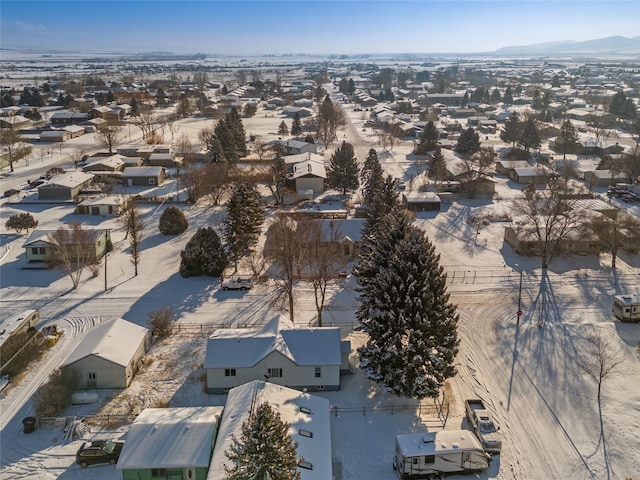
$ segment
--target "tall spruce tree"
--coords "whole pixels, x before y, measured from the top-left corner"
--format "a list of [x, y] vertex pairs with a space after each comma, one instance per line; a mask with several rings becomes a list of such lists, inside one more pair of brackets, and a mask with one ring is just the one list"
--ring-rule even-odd
[[360, 182], [362, 186], [364, 204], [371, 198], [371, 194], [383, 180], [382, 169], [378, 159], [377, 153], [375, 149], [370, 149], [364, 163], [360, 173]]
[[481, 150], [481, 145], [478, 133], [477, 133], [473, 127], [469, 127], [469, 128], [463, 131], [458, 139], [455, 151], [461, 155], [465, 156], [469, 156]]
[[184, 277], [199, 276], [204, 275], [216, 277], [221, 275], [228, 263], [226, 254], [219, 237], [215, 231], [210, 227], [200, 228], [187, 243], [184, 250], [180, 252], [181, 261], [179, 269], [180, 274]]
[[446, 162], [439, 146], [435, 151], [431, 160], [429, 164], [429, 176], [435, 180], [439, 182], [445, 179], [446, 173]]
[[513, 94], [512, 90], [510, 86], [506, 86], [505, 93], [503, 97], [503, 101], [504, 103], [509, 105], [513, 104], [514, 99], [513, 98]]
[[297, 111], [294, 115], [290, 132], [292, 136], [296, 137], [302, 134], [302, 126], [300, 116], [298, 112]]
[[505, 122], [505, 126], [500, 133], [500, 139], [506, 143], [512, 144], [514, 146], [520, 140], [522, 133], [522, 125], [516, 113], [515, 112], [510, 115], [509, 119]]
[[245, 182], [240, 182], [235, 187], [228, 201], [226, 208], [227, 216], [224, 225], [223, 235], [226, 243], [229, 259], [235, 263], [234, 267], [237, 271], [237, 263], [240, 258], [250, 253], [258, 240], [265, 217], [265, 212], [261, 202], [260, 195], [255, 186]]
[[429, 152], [435, 150], [436, 146], [437, 148], [438, 133], [437, 129], [433, 121], [428, 121], [423, 130], [420, 137], [419, 143], [416, 148], [415, 153], [418, 155], [425, 155]]
[[536, 149], [540, 148], [541, 144], [541, 139], [534, 119], [531, 116], [524, 124], [519, 142], [518, 143], [528, 152], [532, 149]]
[[288, 433], [290, 425], [282, 420], [280, 414], [267, 403], [261, 403], [243, 425], [239, 438], [232, 435], [232, 444], [224, 454], [231, 462], [230, 466], [225, 465], [225, 472], [227, 480], [300, 480], [300, 474], [297, 470], [297, 443], [292, 440]]
[[331, 187], [342, 191], [343, 195], [349, 190], [355, 190], [359, 187], [358, 174], [358, 166], [353, 147], [350, 143], [343, 141], [330, 158], [330, 164], [327, 173], [327, 182]]
[[449, 295], [446, 290], [446, 275], [439, 263], [439, 256], [423, 231], [411, 225], [403, 213], [399, 212], [385, 216], [382, 228], [377, 229], [372, 236], [370, 245], [361, 256], [354, 270], [359, 286], [361, 304], [355, 315], [361, 324], [358, 328], [369, 336], [366, 345], [358, 349], [361, 367], [366, 377], [378, 383], [383, 389], [405, 397], [418, 398], [437, 397], [446, 379], [455, 375], [454, 359], [458, 351], [457, 323], [458, 319], [455, 306], [449, 302]]
[[578, 135], [571, 121], [567, 119], [563, 123], [559, 134], [554, 141], [556, 151], [563, 153], [563, 160], [566, 159], [566, 153], [575, 153], [579, 147]]

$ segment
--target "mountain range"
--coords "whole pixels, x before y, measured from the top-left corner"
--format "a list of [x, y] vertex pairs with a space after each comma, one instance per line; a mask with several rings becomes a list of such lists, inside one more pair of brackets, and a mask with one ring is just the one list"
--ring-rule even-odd
[[636, 56], [640, 55], [640, 36], [629, 38], [621, 36], [614, 36], [609, 37], [578, 42], [571, 40], [541, 43], [517, 46], [508, 46], [499, 49], [491, 53], [501, 56], [542, 55], [630, 55]]

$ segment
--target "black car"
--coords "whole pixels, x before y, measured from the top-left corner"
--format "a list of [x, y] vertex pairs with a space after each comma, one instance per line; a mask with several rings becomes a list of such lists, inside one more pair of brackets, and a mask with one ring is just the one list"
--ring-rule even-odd
[[112, 464], [116, 464], [118, 460], [124, 444], [124, 442], [121, 442], [109, 440], [100, 440], [89, 443], [83, 443], [76, 453], [76, 463], [85, 468], [90, 465], [106, 463]]
[[10, 197], [16, 195], [20, 193], [20, 191], [16, 189], [9, 189], [4, 192], [4, 196], [6, 197]]

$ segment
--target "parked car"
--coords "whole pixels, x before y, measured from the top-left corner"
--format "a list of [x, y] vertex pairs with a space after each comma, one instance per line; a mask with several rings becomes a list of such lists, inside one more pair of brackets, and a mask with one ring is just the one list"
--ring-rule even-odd
[[18, 194], [21, 192], [17, 189], [9, 189], [4, 192], [4, 196], [6, 197], [10, 197]]
[[124, 442], [109, 440], [98, 440], [90, 443], [83, 443], [76, 453], [76, 463], [80, 465], [80, 467], [85, 468], [90, 465], [107, 463], [112, 464], [116, 464], [118, 460], [124, 444]]
[[249, 278], [233, 277], [229, 279], [222, 282], [222, 290], [248, 290], [252, 288], [253, 284], [253, 280]]

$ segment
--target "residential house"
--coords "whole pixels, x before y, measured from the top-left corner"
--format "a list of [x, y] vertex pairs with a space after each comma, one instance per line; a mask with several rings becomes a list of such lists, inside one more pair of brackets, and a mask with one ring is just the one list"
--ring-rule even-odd
[[204, 367], [206, 371], [207, 393], [226, 393], [229, 389], [253, 380], [267, 378], [270, 382], [302, 390], [338, 390], [340, 386], [340, 372], [343, 359], [340, 348], [340, 328], [320, 327], [296, 328], [294, 324], [283, 316], [277, 315], [260, 328], [222, 329], [216, 330], [207, 343]]
[[320, 163], [313, 160], [305, 160], [293, 165], [293, 170], [289, 177], [290, 181], [293, 183], [295, 191], [301, 194], [307, 193], [318, 194], [324, 192], [324, 185], [326, 178], [326, 171], [324, 163]]
[[[35, 263], [48, 262], [52, 257], [57, 244], [51, 237], [55, 232], [55, 230], [43, 230], [37, 229], [32, 231], [29, 236], [23, 244], [25, 250], [26, 258], [28, 263]], [[88, 252], [93, 261], [97, 261], [107, 253], [110, 243], [110, 231], [105, 229], [82, 229], [85, 234], [81, 240], [85, 243], [79, 247]], [[62, 247], [73, 252], [78, 247], [74, 244], [69, 244]]]
[[530, 167], [518, 168], [514, 168], [509, 171], [509, 177], [514, 181], [520, 184], [528, 184], [532, 182], [537, 185], [546, 184], [551, 177], [553, 172], [542, 166], [528, 166]]
[[402, 195], [402, 203], [410, 212], [435, 211], [440, 211], [441, 203], [440, 197], [435, 192], [404, 192]]
[[112, 155], [107, 157], [93, 157], [89, 158], [86, 164], [82, 168], [82, 172], [121, 172], [124, 168], [125, 164], [124, 159], [121, 155]]
[[242, 425], [250, 419], [259, 405], [266, 403], [278, 412], [282, 421], [289, 425], [288, 435], [297, 444], [298, 470], [301, 480], [327, 480], [333, 478], [330, 421], [330, 405], [327, 399], [268, 382], [256, 380], [231, 389], [227, 398], [208, 474], [207, 480], [226, 480], [225, 465], [229, 466], [229, 461], [225, 454], [233, 444], [233, 438], [241, 437]]
[[288, 141], [282, 141], [281, 144], [283, 151], [284, 155], [296, 155], [306, 153], [310, 153], [317, 154], [317, 145], [315, 144], [302, 141], [294, 140], [290, 140]]
[[107, 196], [102, 196], [85, 199], [76, 205], [75, 212], [78, 214], [101, 215], [113, 215], [118, 216], [122, 214], [125, 208], [126, 204], [122, 197], [113, 195], [105, 195]]
[[19, 129], [24, 128], [32, 123], [29, 119], [21, 115], [11, 115], [7, 116], [0, 116], [0, 128]]
[[[602, 247], [598, 240], [597, 236], [587, 228], [581, 227], [570, 232], [558, 243], [558, 253], [562, 254], [597, 255], [602, 251]], [[505, 242], [509, 244], [516, 253], [527, 256], [537, 256], [541, 255], [543, 245], [532, 230], [521, 225], [515, 224], [505, 226], [504, 237]]]
[[511, 172], [516, 168], [528, 168], [532, 166], [528, 161], [522, 160], [508, 160], [500, 159], [495, 162], [495, 172], [511, 178]]
[[625, 172], [621, 172], [610, 170], [591, 170], [584, 172], [584, 180], [587, 185], [591, 187], [596, 187], [615, 186], [616, 183], [626, 183], [630, 181], [629, 177]]
[[449, 106], [459, 106], [463, 105], [464, 101], [464, 94], [460, 93], [447, 94], [443, 93], [435, 93], [431, 94], [426, 94], [426, 98], [429, 103], [438, 103], [443, 104]]
[[166, 172], [164, 167], [156, 166], [144, 166], [140, 167], [126, 167], [122, 173], [122, 179], [123, 185], [130, 186], [157, 186], [162, 184], [166, 178]]
[[356, 257], [360, 252], [360, 248], [362, 240], [362, 233], [364, 222], [364, 218], [348, 219], [321, 219], [316, 221], [321, 222], [321, 228], [327, 238], [325, 240], [328, 242], [334, 242], [338, 244], [343, 255], [350, 257]]
[[40, 133], [38, 140], [41, 142], [47, 142], [58, 143], [67, 141], [71, 139], [72, 137], [71, 133], [67, 131], [62, 129], [58, 130], [45, 130]]
[[127, 388], [141, 365], [150, 342], [150, 335], [148, 329], [120, 318], [117, 318], [100, 324], [89, 332], [73, 351], [61, 366], [62, 371], [75, 375], [78, 382], [78, 388]]
[[220, 406], [200, 406], [196, 407], [162, 408], [146, 408], [138, 415], [128, 429], [126, 440], [115, 468], [122, 472], [122, 480], [186, 479], [191, 480], [206, 480], [224, 408]]
[[289, 118], [293, 118], [297, 114], [299, 118], [304, 118], [309, 117], [313, 115], [313, 110], [309, 108], [301, 107], [290, 106], [286, 106], [282, 108], [282, 113]]
[[169, 168], [178, 167], [183, 164], [183, 158], [176, 156], [172, 153], [157, 153], [153, 152], [149, 157], [147, 161], [148, 165], [153, 166], [159, 166]]
[[58, 126], [75, 125], [88, 121], [89, 117], [87, 113], [74, 112], [70, 111], [60, 111], [55, 113], [50, 117], [50, 121], [53, 126]]
[[84, 172], [75, 171], [74, 172], [53, 176], [48, 182], [43, 184], [38, 187], [38, 195], [39, 199], [74, 199], [79, 195], [81, 191], [87, 188], [93, 181], [94, 175]]

